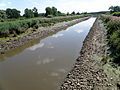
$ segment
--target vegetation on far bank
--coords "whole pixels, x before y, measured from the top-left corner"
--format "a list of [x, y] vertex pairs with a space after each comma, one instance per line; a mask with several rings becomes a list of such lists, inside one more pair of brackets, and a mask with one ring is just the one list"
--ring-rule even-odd
[[46, 7], [45, 10], [47, 12], [43, 13], [39, 13], [37, 8], [35, 6], [33, 9], [28, 9], [27, 7], [24, 11], [23, 15], [21, 15], [21, 12], [19, 10], [15, 9], [8, 8], [5, 10], [0, 10], [0, 22], [8, 21], [12, 21], [18, 19], [35, 18], [33, 17], [46, 17], [50, 18], [58, 16], [68, 16], [75, 15], [88, 14], [86, 13], [81, 13], [77, 12], [77, 14], [74, 10], [72, 13], [66, 12], [68, 13], [63, 13], [60, 11], [55, 7]]
[[49, 18], [35, 18], [20, 20], [18, 20], [10, 22], [6, 22], [0, 23], [0, 37], [9, 37], [7, 36], [11, 35], [15, 36], [25, 32], [28, 28], [38, 29], [38, 28], [42, 26], [43, 27], [50, 26], [55, 24], [59, 22], [68, 21], [76, 19], [83, 17], [84, 16], [65, 16], [67, 17], [63, 16], [65, 17], [61, 17]]
[[[82, 17], [83, 17], [83, 15], [82, 15], [78, 12], [79, 13], [75, 13], [74, 10], [71, 14], [67, 13], [67, 14], [61, 12], [56, 9], [58, 8], [52, 7], [46, 7], [45, 11], [47, 12], [45, 13], [38, 13], [38, 9], [35, 7], [32, 9], [28, 9], [27, 7], [24, 11], [24, 13], [21, 17], [20, 11], [16, 9], [11, 9], [9, 8], [5, 10], [0, 10], [0, 38], [3, 37], [7, 37], [11, 36], [11, 35], [15, 37], [16, 36], [20, 34], [25, 32], [28, 28], [39, 29], [37, 28], [42, 26], [42, 27], [54, 25], [56, 23], [60, 22], [67, 21], [75, 19]], [[86, 13], [84, 13], [84, 16], [85, 16]]]

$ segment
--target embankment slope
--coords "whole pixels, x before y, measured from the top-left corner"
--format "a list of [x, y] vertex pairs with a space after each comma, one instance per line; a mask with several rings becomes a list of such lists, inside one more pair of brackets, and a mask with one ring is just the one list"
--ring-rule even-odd
[[76, 61], [76, 62], [73, 68], [67, 76], [64, 81], [60, 88], [60, 90], [115, 90], [113, 89], [112, 89], [112, 85], [109, 80], [109, 79], [104, 71], [102, 66], [102, 62], [101, 61], [104, 56], [105, 54], [106, 56], [106, 43], [105, 39], [106, 37], [106, 33], [104, 29], [102, 29], [103, 26], [99, 19], [97, 19], [94, 24], [85, 40], [84, 40], [82, 49], [81, 50], [80, 55]]

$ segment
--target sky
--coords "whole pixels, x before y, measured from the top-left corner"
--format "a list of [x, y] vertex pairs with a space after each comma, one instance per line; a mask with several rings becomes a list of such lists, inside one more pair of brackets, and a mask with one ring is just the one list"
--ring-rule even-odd
[[15, 8], [21, 11], [23, 15], [23, 13], [25, 8], [28, 8], [33, 9], [31, 8], [36, 7], [38, 9], [39, 13], [43, 13], [45, 12], [45, 8], [49, 6], [50, 7], [54, 6], [60, 11], [65, 13], [69, 12], [71, 13], [73, 11], [82, 13], [83, 12], [91, 12], [104, 11], [108, 10], [109, 7], [113, 5], [114, 6], [118, 5], [119, 7], [120, 3], [120, 0], [0, 0], [0, 9], [4, 9], [5, 10], [7, 8]]

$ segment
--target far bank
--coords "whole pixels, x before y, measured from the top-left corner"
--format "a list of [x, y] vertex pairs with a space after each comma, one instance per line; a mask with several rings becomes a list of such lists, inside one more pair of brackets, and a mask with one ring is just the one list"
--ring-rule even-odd
[[3, 54], [7, 51], [12, 50], [16, 48], [25, 44], [26, 43], [35, 39], [47, 37], [48, 35], [53, 34], [59, 31], [69, 27], [70, 26], [71, 26], [85, 20], [89, 19], [89, 17], [79, 17], [75, 18], [69, 19], [71, 21], [69, 21], [65, 19], [61, 20], [62, 21], [51, 26], [45, 27], [40, 27], [37, 29], [30, 28], [23, 33], [14, 37], [11, 37], [1, 38], [0, 45], [0, 50], [1, 54]]

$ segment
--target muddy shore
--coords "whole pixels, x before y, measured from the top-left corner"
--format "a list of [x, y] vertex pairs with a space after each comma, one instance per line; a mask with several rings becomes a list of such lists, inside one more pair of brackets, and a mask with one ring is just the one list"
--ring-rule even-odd
[[104, 27], [102, 23], [99, 19], [97, 19], [94, 24], [86, 38], [83, 43], [83, 46], [80, 52], [80, 56], [76, 59], [76, 62], [74, 66], [73, 64], [73, 68], [69, 73], [63, 82], [63, 83], [60, 88], [60, 90], [118, 90], [113, 88], [113, 84], [111, 84], [110, 77], [109, 79], [107, 75], [104, 71], [103, 64], [104, 64], [103, 59], [107, 54], [107, 50], [106, 41], [106, 31], [102, 28]]
[[69, 27], [70, 26], [71, 26], [85, 20], [89, 19], [91, 17], [83, 17], [85, 18], [76, 19], [71, 21], [58, 23], [53, 26], [47, 27], [39, 27], [39, 29], [35, 30], [37, 29], [31, 29], [33, 28], [28, 29], [31, 30], [31, 33], [28, 34], [21, 37], [18, 37], [14, 39], [10, 39], [4, 42], [0, 42], [0, 54], [4, 54], [6, 52], [10, 50], [12, 50], [18, 47], [23, 45], [28, 42], [32, 40], [45, 37], [49, 36], [49, 34], [53, 34], [59, 32], [57, 31], [63, 30]]

